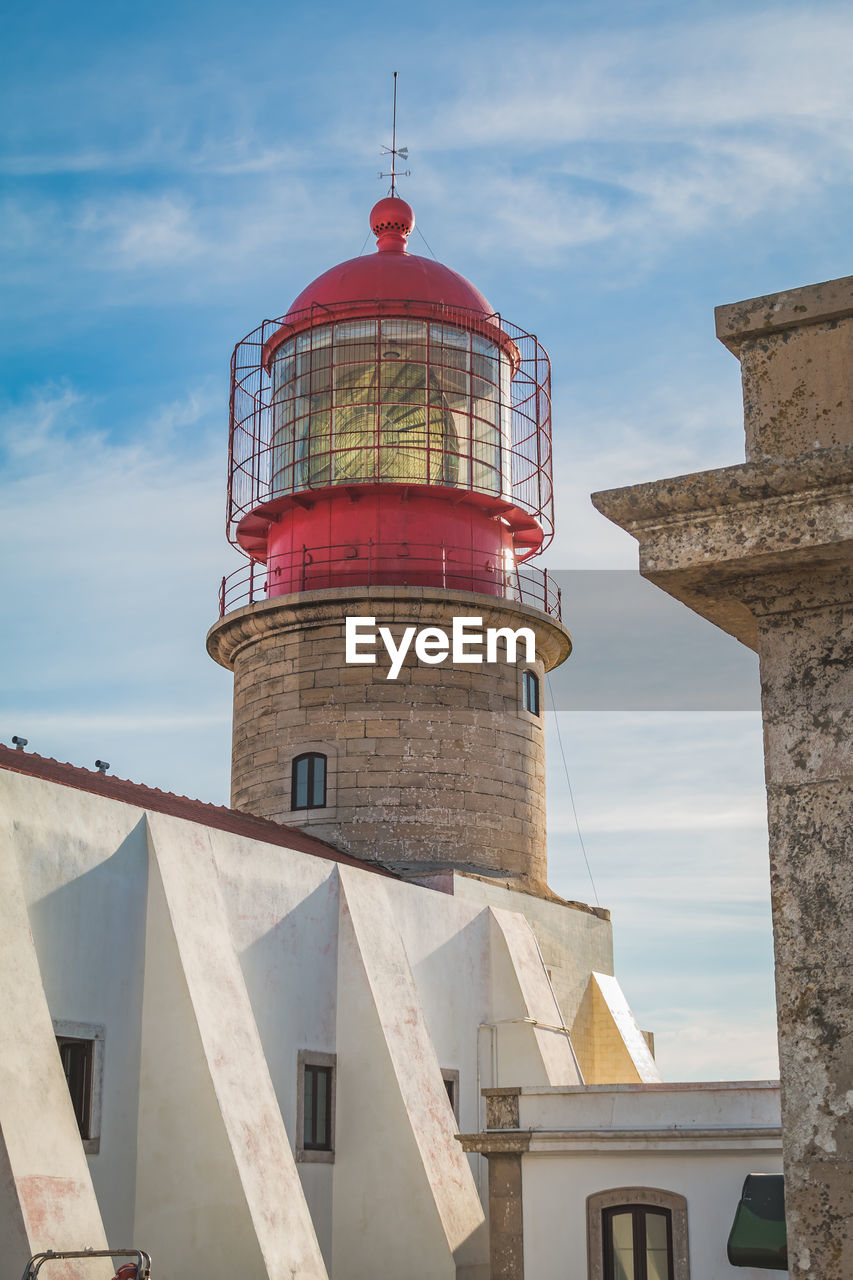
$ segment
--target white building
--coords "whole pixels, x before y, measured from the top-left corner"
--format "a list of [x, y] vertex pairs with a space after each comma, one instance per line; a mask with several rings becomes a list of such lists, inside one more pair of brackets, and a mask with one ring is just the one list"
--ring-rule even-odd
[[[530, 1280], [600, 1276], [600, 1259], [587, 1250], [587, 1200], [623, 1188], [630, 1204], [649, 1196], [685, 1198], [690, 1270], [674, 1270], [673, 1280], [762, 1275], [727, 1267], [725, 1241], [744, 1173], [779, 1171], [778, 1093], [772, 1084], [661, 1086], [649, 1052], [612, 976], [610, 925], [601, 912], [539, 899], [464, 875], [436, 891], [357, 862], [302, 833], [20, 752], [0, 748], [4, 1052], [0, 1061], [0, 1124], [4, 1170], [0, 1223], [0, 1278], [17, 1280], [31, 1251], [133, 1245], [150, 1251], [157, 1280], [195, 1273], [258, 1278], [477, 1277], [522, 1273]], [[523, 1271], [488, 1271], [488, 1169], [502, 1138], [523, 1172]], [[81, 1137], [56, 1038], [90, 1042], [92, 1072]], [[305, 1084], [313, 1066], [330, 1073], [329, 1121], [317, 1151], [306, 1145]], [[577, 1059], [620, 1062], [622, 1083], [582, 1087]], [[548, 972], [587, 994], [567, 1029]], [[519, 1115], [492, 1115], [488, 1132], [481, 1090], [508, 1089]], [[93, 1261], [67, 1275], [98, 1275]]]

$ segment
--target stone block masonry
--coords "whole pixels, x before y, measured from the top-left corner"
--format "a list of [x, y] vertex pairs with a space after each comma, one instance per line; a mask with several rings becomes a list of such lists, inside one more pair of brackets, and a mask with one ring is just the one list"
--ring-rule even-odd
[[[211, 629], [207, 640], [210, 656], [234, 672], [232, 806], [304, 828], [352, 853], [415, 875], [441, 866], [477, 872], [535, 886], [546, 881], [544, 720], [522, 708], [521, 671], [531, 668], [539, 678], [567, 657], [572, 644], [563, 626], [539, 610], [491, 596], [420, 587], [374, 587], [317, 591], [261, 602], [228, 615]], [[373, 617], [399, 637], [406, 626], [437, 626], [451, 632], [454, 616], [482, 616], [484, 627], [532, 628], [536, 637], [536, 662], [524, 664], [522, 644], [517, 662], [423, 665], [411, 649], [396, 680], [387, 680], [388, 657], [379, 646], [375, 665], [349, 665], [344, 658], [346, 617]], [[320, 751], [328, 760], [327, 804], [323, 809], [291, 809], [292, 759], [306, 751]]]

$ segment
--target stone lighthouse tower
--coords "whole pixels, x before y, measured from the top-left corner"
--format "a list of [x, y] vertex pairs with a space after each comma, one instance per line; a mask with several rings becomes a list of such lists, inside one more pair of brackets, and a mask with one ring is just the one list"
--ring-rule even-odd
[[571, 648], [553, 583], [529, 563], [552, 536], [549, 361], [536, 339], [506, 322], [472, 284], [442, 264], [407, 252], [415, 214], [395, 194], [379, 201], [370, 215], [377, 251], [334, 267], [305, 288], [281, 320], [266, 322], [236, 346], [232, 366], [228, 531], [249, 565], [223, 582], [219, 622], [208, 633], [208, 652], [234, 673], [232, 806], [303, 828], [357, 855], [414, 875], [448, 867], [541, 887], [546, 875], [543, 674], [566, 658]]

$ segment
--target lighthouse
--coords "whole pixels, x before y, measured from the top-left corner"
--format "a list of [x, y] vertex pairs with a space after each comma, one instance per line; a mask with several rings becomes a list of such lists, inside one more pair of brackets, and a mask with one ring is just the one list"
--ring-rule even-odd
[[416, 217], [408, 203], [394, 193], [376, 203], [369, 217], [376, 251], [334, 266], [307, 286], [282, 318], [264, 323], [236, 346], [232, 362], [227, 534], [248, 563], [221, 584], [219, 620], [207, 635], [208, 652], [234, 674], [232, 807], [308, 830], [348, 852], [415, 877], [449, 869], [498, 878], [535, 890], [546, 883], [544, 674], [567, 658], [572, 644], [560, 617], [559, 590], [532, 562], [553, 537], [549, 359], [535, 337], [507, 322], [470, 282], [441, 263], [408, 252]]

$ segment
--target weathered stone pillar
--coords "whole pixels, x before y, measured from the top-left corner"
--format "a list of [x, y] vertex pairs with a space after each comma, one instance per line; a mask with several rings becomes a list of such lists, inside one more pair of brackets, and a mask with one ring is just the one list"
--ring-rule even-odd
[[531, 1132], [519, 1130], [519, 1102], [520, 1090], [517, 1086], [483, 1089], [486, 1102], [486, 1132], [456, 1136], [465, 1151], [485, 1155], [488, 1165], [489, 1237], [490, 1245], [490, 1280], [524, 1280], [524, 1262], [522, 1158], [530, 1145]]
[[790, 1274], [815, 1280], [848, 1280], [853, 1274], [853, 765], [850, 734], [853, 702], [853, 277], [717, 309], [717, 335], [740, 358], [743, 375], [747, 463], [592, 496], [597, 509], [639, 538], [641, 573], [759, 653], [764, 721]]

